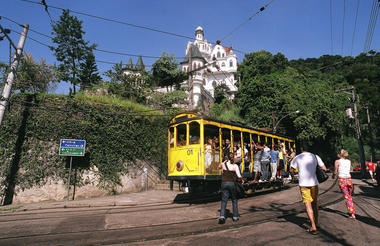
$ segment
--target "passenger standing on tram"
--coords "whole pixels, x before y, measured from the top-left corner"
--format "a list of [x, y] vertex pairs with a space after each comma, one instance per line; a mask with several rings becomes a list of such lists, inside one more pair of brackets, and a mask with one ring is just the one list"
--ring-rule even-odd
[[276, 179], [277, 168], [279, 160], [279, 154], [278, 147], [279, 146], [275, 145], [272, 148], [271, 152], [270, 150], [270, 156], [271, 156], [270, 160], [271, 176], [270, 181], [272, 181]]
[[[289, 150], [288, 154], [286, 158], [287, 158], [287, 162], [290, 166], [291, 161], [295, 158], [296, 154], [295, 150], [291, 147], [290, 148], [290, 152]], [[294, 175], [292, 175], [291, 171], [290, 174], [288, 178], [288, 181], [289, 179], [291, 183], [295, 183], [295, 180]]]
[[264, 147], [261, 159], [261, 171], [262, 175], [259, 181], [260, 182], [267, 181], [269, 178], [269, 172], [270, 154], [270, 150], [268, 147], [266, 141], [264, 144]]
[[222, 195], [220, 214], [218, 224], [225, 224], [226, 214], [226, 208], [229, 197], [232, 201], [233, 215], [233, 221], [235, 222], [239, 220], [238, 206], [237, 197], [236, 186], [235, 188], [234, 180], [238, 179], [238, 182], [242, 182], [242, 179], [239, 168], [233, 161], [234, 157], [234, 153], [228, 153], [227, 160], [220, 164], [219, 168], [223, 170], [222, 183], [221, 185]]
[[[285, 144], [280, 142], [279, 155], [279, 162], [277, 170], [277, 178], [282, 179], [282, 175], [285, 168], [285, 164], [286, 152], [284, 145]], [[288, 173], [290, 171], [288, 165], [287, 169]]]
[[260, 143], [258, 143], [256, 144], [253, 140], [252, 145], [254, 147], [253, 162], [253, 166], [254, 178], [253, 183], [258, 183], [258, 175], [260, 171], [261, 173], [261, 162], [262, 152], [263, 148]]
[[223, 147], [223, 158], [228, 158], [228, 154], [231, 152], [231, 148], [230, 139], [227, 138], [225, 141], [225, 143]]
[[205, 149], [205, 169], [209, 168], [211, 166], [212, 162], [212, 152], [213, 146], [212, 139], [209, 137], [207, 137], [206, 143], [204, 147]]

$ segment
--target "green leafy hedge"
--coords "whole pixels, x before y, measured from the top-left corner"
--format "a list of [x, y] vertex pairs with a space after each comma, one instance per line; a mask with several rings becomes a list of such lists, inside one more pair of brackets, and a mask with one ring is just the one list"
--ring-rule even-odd
[[86, 139], [86, 157], [75, 158], [74, 163], [80, 171], [94, 166], [98, 168], [102, 188], [111, 190], [120, 183], [119, 175], [127, 173], [127, 165], [133, 165], [135, 159], [146, 160], [155, 165], [166, 163], [165, 157], [167, 138], [166, 128], [169, 117], [160, 112], [129, 103], [110, 104], [109, 99], [94, 96], [90, 98], [83, 95], [71, 98], [65, 96], [49, 95], [17, 94], [12, 97], [10, 109], [6, 111], [5, 118], [0, 129], [0, 154], [2, 158], [2, 165], [0, 165], [1, 185], [4, 194], [8, 185], [18, 186], [23, 189], [45, 184], [48, 178], [67, 180], [67, 157], [62, 157], [58, 155], [60, 139]]

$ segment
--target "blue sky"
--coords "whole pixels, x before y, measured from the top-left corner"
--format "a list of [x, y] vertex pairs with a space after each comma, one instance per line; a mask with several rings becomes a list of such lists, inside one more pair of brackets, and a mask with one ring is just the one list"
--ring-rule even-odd
[[[262, 12], [257, 15], [221, 43], [247, 53], [261, 50], [266, 50], [272, 53], [281, 52], [289, 59], [316, 57], [327, 54], [351, 55], [355, 56], [363, 51], [372, 5], [372, 0], [360, 0], [354, 44], [352, 43], [357, 4], [359, 0], [332, 0], [332, 19], [333, 35], [331, 44], [330, 13], [330, 0], [275, 0]], [[208, 0], [151, 0], [147, 1], [129, 0], [46, 0], [47, 4], [103, 17], [183, 35], [193, 37], [195, 28], [200, 24], [204, 29], [206, 39], [212, 42], [221, 39], [236, 27], [245, 21], [271, 0], [241, 0], [237, 1], [227, 0], [212, 1]], [[83, 21], [83, 29], [86, 33], [85, 39], [92, 43], [96, 43], [100, 49], [139, 55], [160, 56], [163, 51], [173, 53], [177, 57], [183, 57], [188, 39], [145, 30], [71, 13]], [[51, 35], [50, 19], [44, 10], [43, 6], [18, 0], [0, 0], [0, 15], [24, 24], [29, 24], [30, 28], [45, 34]], [[31, 53], [36, 60], [43, 58], [49, 63], [56, 63], [55, 58], [50, 49], [29, 39], [25, 43], [25, 51]], [[105, 61], [126, 63], [131, 56], [125, 56], [95, 52], [96, 59]], [[9, 43], [5, 40], [0, 43], [0, 61], [8, 62]], [[380, 48], [379, 23], [374, 32], [371, 48], [376, 49]], [[53, 45], [50, 39], [29, 31], [29, 36], [46, 44]], [[0, 23], [3, 27], [13, 29], [21, 32], [21, 28], [15, 24], [3, 18]], [[50, 14], [54, 20], [58, 20], [62, 11], [50, 8]], [[98, 63], [98, 68], [101, 73], [111, 68], [111, 64]], [[68, 85], [61, 84], [55, 93], [68, 93]], [[14, 42], [18, 42], [19, 35], [12, 31], [10, 35]], [[143, 58], [144, 64], [149, 65], [153, 64], [155, 59]], [[344, 1], [346, 5], [345, 18], [343, 31], [343, 17]], [[240, 53], [236, 53], [240, 63], [245, 56]], [[135, 64], [138, 57], [131, 57]]]

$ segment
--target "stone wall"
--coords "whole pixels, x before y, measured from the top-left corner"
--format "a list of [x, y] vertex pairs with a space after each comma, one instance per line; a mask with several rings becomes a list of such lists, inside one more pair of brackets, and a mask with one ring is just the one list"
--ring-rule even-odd
[[[136, 166], [128, 166], [128, 174], [120, 176], [121, 186], [116, 186], [113, 191], [118, 194], [123, 193], [134, 192], [152, 188], [160, 179], [157, 168], [153, 167], [142, 161], [138, 161]], [[67, 184], [62, 180], [57, 180], [49, 179], [45, 185], [38, 187], [34, 187], [30, 189], [20, 190], [22, 189], [16, 187], [16, 193], [13, 200], [13, 204], [17, 204], [32, 203], [46, 201], [61, 201], [67, 199]], [[97, 168], [93, 166], [93, 168], [84, 172], [81, 177], [85, 185], [79, 187], [75, 187], [75, 200], [80, 199], [110, 195], [110, 191], [102, 189], [100, 187]], [[73, 186], [70, 187], [70, 200], [72, 199], [73, 193]]]

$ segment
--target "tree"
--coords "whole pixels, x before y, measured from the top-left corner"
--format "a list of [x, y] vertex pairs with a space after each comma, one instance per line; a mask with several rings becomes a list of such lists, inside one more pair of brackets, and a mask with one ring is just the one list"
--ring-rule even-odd
[[[260, 51], [253, 53], [247, 55], [239, 68], [238, 72], [241, 80], [238, 85], [238, 95], [235, 101], [240, 109], [245, 121], [250, 122], [257, 127], [272, 127], [272, 111], [279, 117], [287, 115], [278, 126], [278, 132], [295, 137], [299, 140], [304, 140], [310, 142], [316, 151], [328, 160], [335, 158], [335, 152], [348, 121], [344, 117], [344, 113], [346, 102], [346, 98], [337, 96], [334, 91], [337, 85], [342, 86], [348, 86], [343, 77], [335, 74], [324, 73], [307, 69], [299, 71], [293, 67], [289, 66], [290, 63], [283, 59], [282, 55], [272, 55], [267, 52]], [[300, 114], [290, 113], [300, 110]]]
[[120, 63], [114, 65], [112, 69], [105, 72], [105, 75], [110, 78], [109, 85], [109, 89], [111, 93], [122, 96], [122, 97], [134, 100], [138, 102], [144, 102], [146, 97], [145, 93], [148, 85], [149, 85], [149, 77], [146, 72], [142, 71], [138, 74], [133, 75], [133, 74], [128, 75], [124, 73], [124, 68], [121, 61]]
[[60, 74], [60, 79], [66, 81], [70, 81], [73, 87], [74, 95], [76, 92], [76, 87], [81, 81], [80, 76], [88, 75], [90, 70], [94, 75], [95, 66], [90, 65], [91, 69], [86, 70], [82, 73], [83, 69], [88, 68], [88, 66], [80, 64], [87, 62], [91, 64], [91, 56], [94, 45], [90, 46], [88, 41], [84, 41], [83, 36], [85, 33], [82, 29], [82, 21], [78, 20], [78, 18], [69, 14], [69, 10], [65, 10], [64, 9], [59, 21], [52, 24], [53, 31], [52, 33], [54, 36], [52, 40], [58, 46], [52, 49], [54, 54], [59, 62], [61, 62], [58, 67]]
[[177, 61], [173, 56], [173, 54], [169, 56], [166, 52], [163, 52], [163, 53], [159, 59], [152, 65], [152, 79], [155, 84], [159, 86], [168, 88], [173, 86], [174, 84], [178, 87], [180, 83], [184, 81], [187, 77], [186, 73], [182, 72], [178, 67], [179, 65]]
[[79, 78], [80, 84], [80, 89], [82, 90], [88, 88], [90, 88], [98, 84], [99, 84], [102, 79], [99, 74], [97, 66], [95, 61], [95, 57], [92, 51], [93, 47], [87, 51], [85, 58], [85, 61], [80, 64], [81, 71], [80, 72]]
[[46, 62], [43, 58], [38, 64], [34, 60], [32, 54], [28, 53], [24, 53], [26, 54], [21, 60], [20, 66], [16, 77], [14, 90], [20, 90], [23, 94], [24, 92], [39, 93], [46, 93], [50, 90], [55, 88], [58, 78], [57, 69], [55, 65], [46, 64]]
[[216, 85], [214, 88], [214, 97], [215, 103], [219, 104], [220, 103], [227, 98], [230, 91], [228, 86], [227, 85], [223, 83], [224, 84]]

